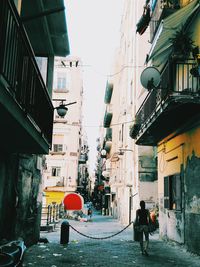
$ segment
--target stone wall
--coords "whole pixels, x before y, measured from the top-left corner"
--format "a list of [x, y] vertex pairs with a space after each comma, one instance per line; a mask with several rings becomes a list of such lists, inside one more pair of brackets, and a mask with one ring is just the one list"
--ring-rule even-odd
[[193, 153], [192, 157], [187, 159], [187, 165], [185, 173], [185, 242], [188, 249], [196, 253], [200, 254], [200, 158], [199, 158]]
[[8, 155], [4, 153], [3, 152], [0, 156], [0, 240], [3, 239], [11, 239], [14, 237], [16, 216], [16, 195], [17, 175], [17, 171], [18, 159], [17, 155]]
[[26, 156], [28, 155], [19, 155], [15, 154], [9, 155], [4, 154], [0, 159], [0, 230], [0, 240], [5, 239], [12, 240], [21, 237], [25, 242], [27, 246], [35, 243], [38, 241], [40, 232], [40, 224], [42, 200], [41, 195], [41, 173], [37, 163], [38, 163], [38, 159], [36, 155]]

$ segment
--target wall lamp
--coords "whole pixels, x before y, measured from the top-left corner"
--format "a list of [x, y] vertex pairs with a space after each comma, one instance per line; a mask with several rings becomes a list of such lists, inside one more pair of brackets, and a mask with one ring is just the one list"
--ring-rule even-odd
[[56, 108], [53, 108], [57, 110], [57, 114], [62, 118], [64, 118], [68, 110], [67, 106], [77, 103], [76, 101], [74, 102], [69, 103], [65, 104], [64, 101], [66, 100], [60, 99], [53, 99], [53, 101], [61, 101], [59, 106], [55, 107]]
[[101, 152], [101, 158], [106, 158], [107, 152], [105, 149], [102, 149]]

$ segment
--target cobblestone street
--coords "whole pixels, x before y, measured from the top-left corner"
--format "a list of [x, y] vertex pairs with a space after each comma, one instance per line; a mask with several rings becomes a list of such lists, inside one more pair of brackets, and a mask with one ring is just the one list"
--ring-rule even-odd
[[[103, 267], [114, 266], [118, 267], [125, 266], [190, 266], [194, 267], [200, 266], [200, 257], [199, 257], [188, 252], [182, 247], [174, 243], [165, 243], [159, 239], [158, 233], [157, 233], [150, 237], [149, 256], [142, 256], [140, 252], [139, 243], [134, 241], [133, 240], [133, 232], [132, 225], [118, 235], [108, 239], [98, 240], [84, 237], [70, 228], [70, 236], [68, 245], [60, 245], [60, 223], [53, 232], [42, 232], [40, 237], [48, 239], [49, 243], [39, 243], [27, 249], [24, 257], [23, 266], [61, 267], [66, 266], [96, 266]], [[71, 220], [68, 222], [76, 229], [86, 235], [94, 237], [104, 237], [112, 235], [118, 232], [124, 228], [118, 221], [106, 216], [102, 216], [99, 214], [95, 214], [92, 219], [92, 222], [82, 222]]]

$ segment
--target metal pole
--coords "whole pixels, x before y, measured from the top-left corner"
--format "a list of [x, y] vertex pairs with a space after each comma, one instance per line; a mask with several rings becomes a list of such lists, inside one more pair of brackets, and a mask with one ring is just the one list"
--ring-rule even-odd
[[69, 242], [69, 226], [70, 228], [69, 223], [67, 220], [64, 220], [61, 225], [61, 229], [60, 240], [60, 244], [68, 244]]

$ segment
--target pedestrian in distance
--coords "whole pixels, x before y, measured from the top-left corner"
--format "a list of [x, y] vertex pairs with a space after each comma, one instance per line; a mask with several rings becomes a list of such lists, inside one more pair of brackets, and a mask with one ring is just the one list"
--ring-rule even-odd
[[[140, 201], [140, 210], [139, 208], [136, 212], [136, 220], [135, 222], [137, 229], [139, 237], [140, 246], [142, 254], [147, 256], [149, 255], [147, 249], [148, 251], [149, 239], [149, 226], [151, 222], [150, 214], [149, 210], [145, 208], [145, 203], [142, 199], [142, 201]], [[143, 234], [145, 237], [145, 241], [143, 241]]]
[[92, 209], [91, 206], [88, 210], [88, 215], [91, 221], [92, 215]]

